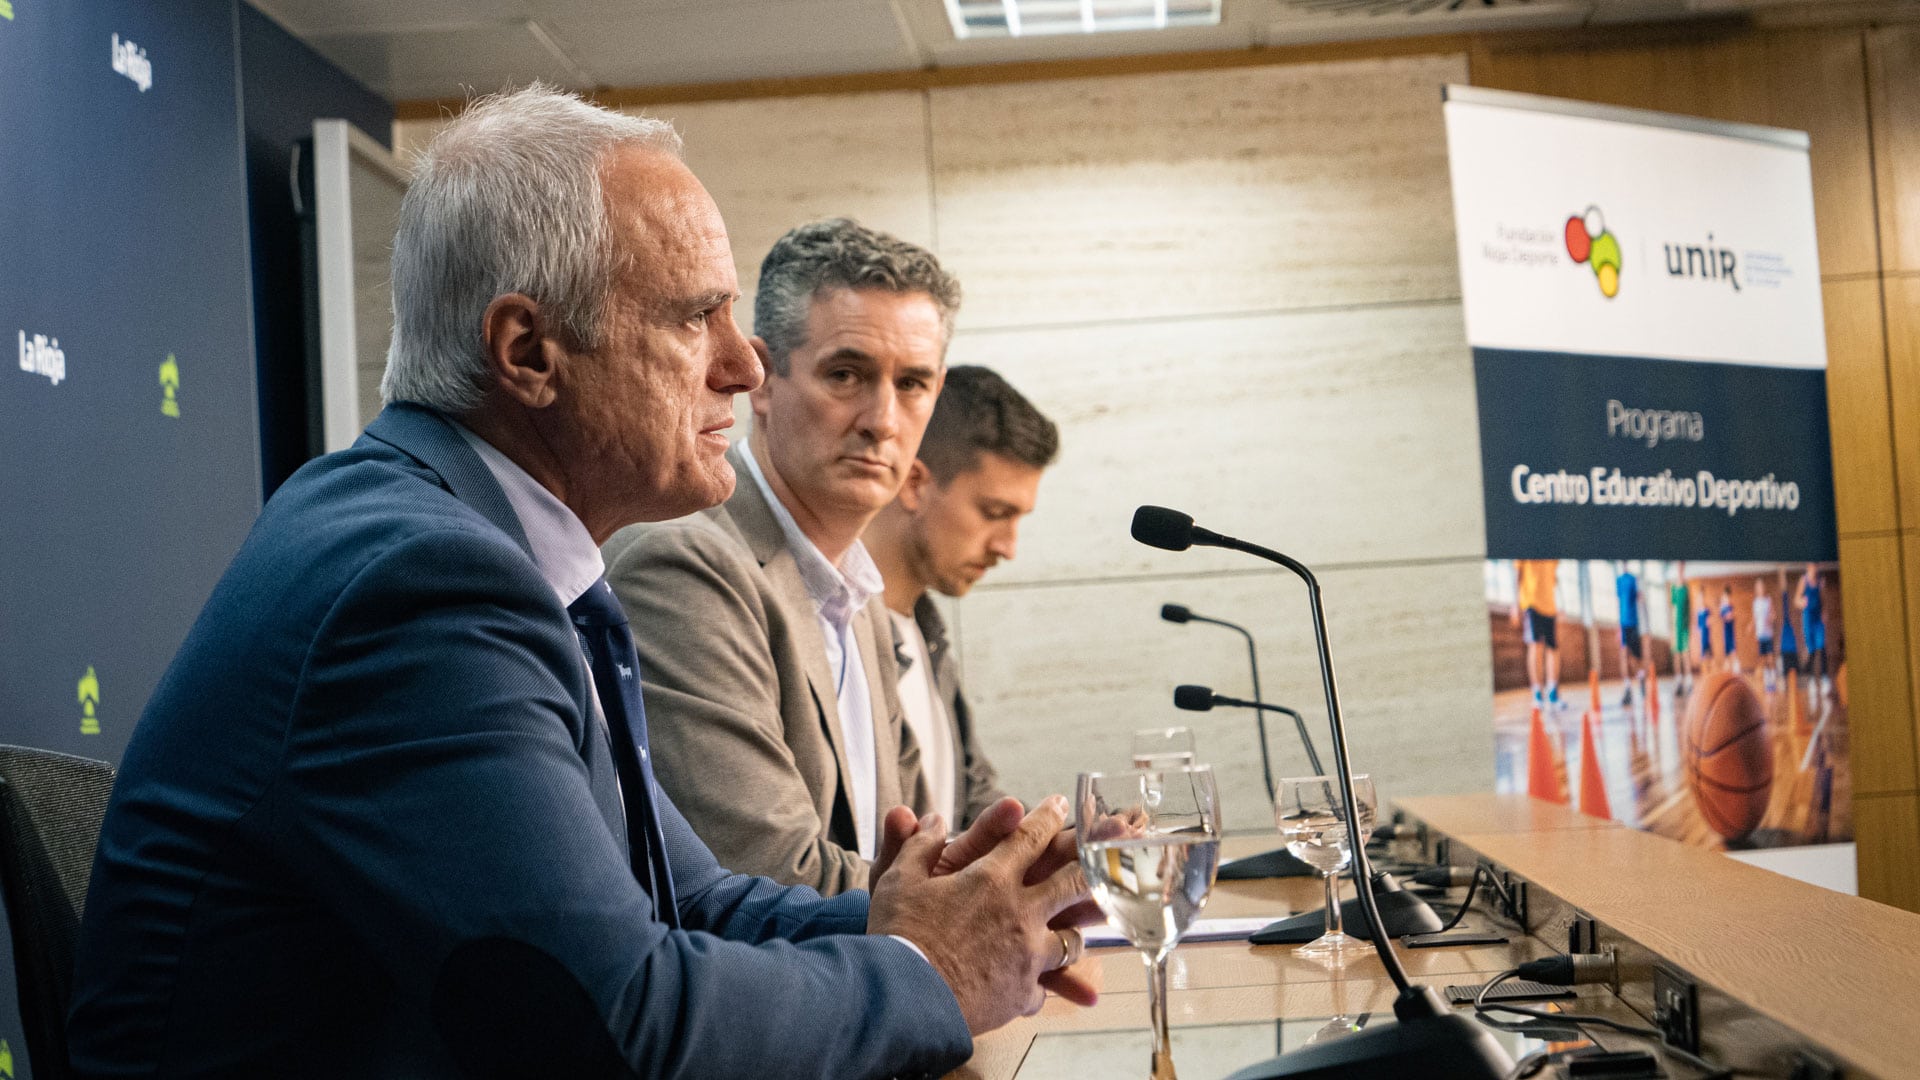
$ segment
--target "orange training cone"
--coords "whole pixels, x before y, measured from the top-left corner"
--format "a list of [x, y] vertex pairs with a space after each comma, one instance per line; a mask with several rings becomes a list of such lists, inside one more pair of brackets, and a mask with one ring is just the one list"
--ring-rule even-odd
[[1545, 730], [1540, 706], [1532, 707], [1528, 748], [1529, 768], [1529, 795], [1535, 798], [1565, 804], [1570, 800], [1565, 779], [1556, 766], [1554, 747]]
[[1597, 741], [1594, 729], [1600, 724], [1596, 713], [1587, 717], [1583, 723], [1582, 748], [1582, 763], [1580, 783], [1580, 810], [1585, 814], [1605, 819], [1611, 819], [1610, 806], [1598, 757]]
[[1648, 664], [1644, 669], [1646, 673], [1647, 712], [1650, 732], [1660, 719], [1660, 702], [1657, 680], [1657, 672], [1652, 665]]

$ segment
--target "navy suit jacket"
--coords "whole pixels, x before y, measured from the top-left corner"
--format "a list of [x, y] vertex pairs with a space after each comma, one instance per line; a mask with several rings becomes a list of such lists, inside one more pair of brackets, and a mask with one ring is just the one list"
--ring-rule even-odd
[[966, 1025], [943, 979], [899, 941], [865, 935], [868, 898], [862, 891], [833, 899], [722, 870], [662, 792], [656, 796], [685, 931], [664, 927], [632, 873], [609, 736], [593, 710], [580, 644], [557, 598], [534, 566], [516, 517], [486, 466], [436, 412], [407, 405], [388, 407], [352, 448], [308, 464], [269, 501], [145, 710], [125, 755], [105, 824], [82, 925], [69, 1041], [80, 1076], [577, 1077], [862, 1077], [945, 1072], [971, 1053]]

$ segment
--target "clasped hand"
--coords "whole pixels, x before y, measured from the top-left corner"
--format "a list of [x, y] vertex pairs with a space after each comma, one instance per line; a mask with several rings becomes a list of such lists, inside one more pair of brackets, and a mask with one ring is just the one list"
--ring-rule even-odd
[[980, 1034], [1019, 1016], [1039, 1011], [1048, 989], [1077, 1004], [1090, 1005], [1097, 999], [1097, 961], [1059, 964], [1076, 958], [1077, 927], [1101, 921], [1078, 863], [1073, 831], [1065, 828], [1066, 799], [1054, 795], [1026, 814], [1017, 800], [1007, 797], [987, 809], [968, 830], [948, 844], [945, 822], [935, 813], [917, 821], [906, 807], [895, 807], [885, 818], [881, 849], [871, 869], [869, 933], [900, 935], [920, 948], [952, 989], [972, 1032]]

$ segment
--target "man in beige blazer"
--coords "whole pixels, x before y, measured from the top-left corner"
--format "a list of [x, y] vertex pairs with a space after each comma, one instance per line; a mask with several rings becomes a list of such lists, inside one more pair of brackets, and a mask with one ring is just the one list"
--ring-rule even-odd
[[881, 599], [881, 576], [858, 538], [873, 516], [893, 499], [912, 466], [939, 390], [960, 287], [929, 252], [842, 218], [799, 227], [777, 242], [762, 266], [752, 341], [768, 377], [750, 396], [755, 422], [751, 438], [727, 454], [737, 476], [736, 492], [724, 505], [676, 521], [623, 528], [604, 547], [608, 577], [630, 618], [639, 653], [652, 751], [668, 794], [724, 865], [832, 894], [866, 886], [884, 812], [902, 802], [924, 815], [930, 808], [916, 745], [904, 726], [890, 623]]

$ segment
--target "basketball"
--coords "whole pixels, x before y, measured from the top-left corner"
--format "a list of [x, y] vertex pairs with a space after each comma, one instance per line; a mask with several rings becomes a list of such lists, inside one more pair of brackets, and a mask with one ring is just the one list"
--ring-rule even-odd
[[1768, 805], [1773, 774], [1774, 750], [1763, 704], [1745, 680], [1727, 671], [1703, 677], [1690, 700], [1683, 748], [1686, 779], [1703, 819], [1727, 841], [1739, 840], [1752, 832], [1760, 823]]

